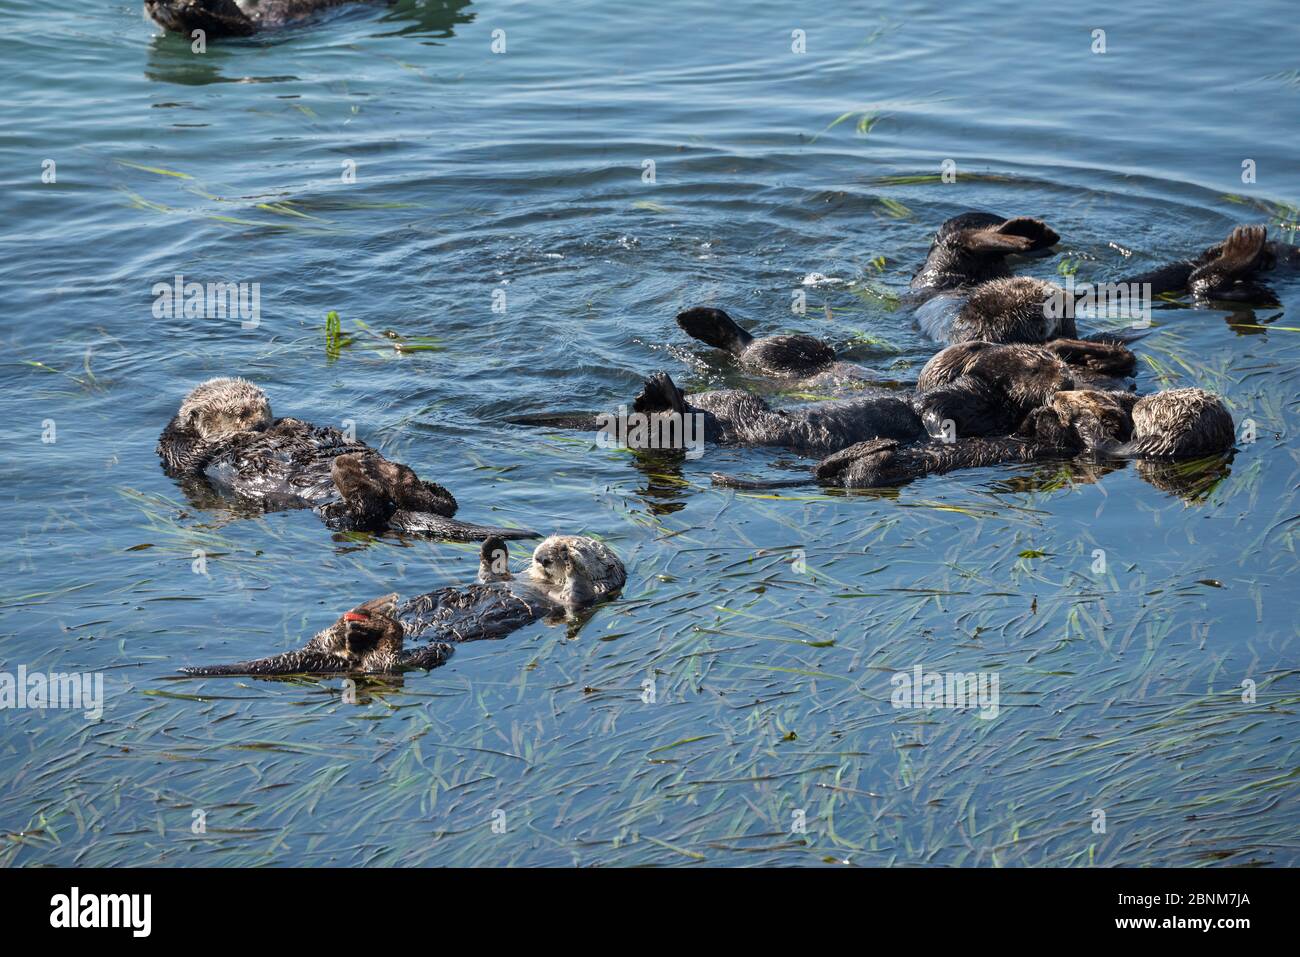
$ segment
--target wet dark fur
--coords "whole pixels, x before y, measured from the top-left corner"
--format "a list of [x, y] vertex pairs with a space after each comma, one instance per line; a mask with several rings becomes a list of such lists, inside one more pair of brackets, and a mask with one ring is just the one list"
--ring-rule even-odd
[[1262, 281], [1262, 275], [1281, 269], [1294, 270], [1300, 267], [1300, 249], [1292, 245], [1267, 240], [1267, 227], [1262, 225], [1241, 225], [1234, 228], [1223, 242], [1214, 244], [1196, 256], [1166, 264], [1122, 280], [1127, 283], [1150, 283], [1152, 295], [1191, 293], [1196, 299], [1205, 300], [1276, 302], [1276, 297]]
[[324, 10], [350, 3], [386, 3], [392, 0], [262, 0], [244, 10], [233, 0], [144, 0], [144, 9], [152, 20], [167, 30], [190, 36], [194, 30], [202, 30], [208, 38], [252, 35], [263, 30], [287, 26], [304, 21]]
[[813, 375], [830, 367], [836, 360], [835, 352], [829, 344], [810, 336], [800, 335], [776, 335], [756, 338], [742, 328], [723, 310], [709, 307], [696, 307], [678, 314], [675, 321], [688, 335], [711, 346], [732, 353], [743, 367], [763, 374], [793, 376]]
[[913, 292], [931, 293], [967, 286], [1010, 275], [1010, 268], [1005, 260], [1008, 255], [1031, 253], [1048, 249], [1059, 241], [1057, 233], [1040, 220], [1027, 217], [1007, 218], [984, 212], [967, 212], [950, 219], [941, 225], [929, 250], [926, 261], [910, 283]]
[[812, 468], [809, 479], [765, 482], [754, 482], [714, 473], [712, 479], [715, 485], [743, 489], [794, 488], [811, 480], [826, 486], [848, 489], [860, 489], [897, 486], [931, 474], [942, 474], [959, 469], [1031, 462], [1048, 457], [1066, 454], [1062, 449], [1014, 437], [960, 439], [951, 443], [932, 441], [904, 443], [891, 439], [876, 439], [852, 445], [824, 458]]
[[634, 411], [647, 414], [704, 414], [705, 441], [726, 445], [783, 447], [819, 455], [873, 437], [913, 438], [921, 432], [920, 420], [904, 399], [885, 393], [845, 400], [819, 403], [790, 409], [772, 409], [760, 396], [741, 390], [723, 390], [685, 395], [664, 371], [651, 375], [633, 404]]
[[[913, 404], [929, 434], [937, 438], [962, 438], [1013, 433], [1028, 413], [1049, 400], [1056, 392], [1074, 388], [1074, 379], [1069, 367], [1051, 350], [1038, 346], [967, 342], [944, 349], [930, 360], [921, 372]], [[951, 420], [954, 433], [945, 435], [943, 420]]]
[[244, 675], [255, 676], [274, 676], [294, 674], [382, 674], [410, 668], [432, 668], [445, 662], [452, 652], [452, 646], [439, 640], [412, 651], [404, 648], [405, 634], [396, 606], [397, 594], [391, 594], [367, 602], [347, 612], [333, 624], [315, 635], [303, 648], [270, 657], [226, 665], [202, 666], [181, 669], [183, 673], [196, 676]]
[[1088, 391], [1063, 391], [1053, 396], [1051, 401], [1028, 416], [1020, 432], [1037, 441], [1093, 451], [1117, 458], [1171, 459], [1199, 457], [1228, 451], [1235, 443], [1235, 428], [1231, 415], [1219, 397], [1199, 388], [1165, 390], [1141, 398], [1120, 393]]

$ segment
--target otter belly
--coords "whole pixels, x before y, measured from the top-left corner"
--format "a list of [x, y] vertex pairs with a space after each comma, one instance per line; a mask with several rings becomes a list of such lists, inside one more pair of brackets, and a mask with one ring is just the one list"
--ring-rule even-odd
[[558, 605], [526, 585], [511, 581], [471, 585], [463, 588], [445, 588], [414, 597], [403, 604], [397, 612], [407, 639], [416, 637], [455, 642], [500, 638], [528, 624], [561, 611]]
[[928, 300], [916, 309], [915, 318], [922, 332], [933, 341], [948, 343], [951, 339], [954, 325], [958, 315], [967, 300], [967, 295], [963, 292], [952, 291], [941, 293]]

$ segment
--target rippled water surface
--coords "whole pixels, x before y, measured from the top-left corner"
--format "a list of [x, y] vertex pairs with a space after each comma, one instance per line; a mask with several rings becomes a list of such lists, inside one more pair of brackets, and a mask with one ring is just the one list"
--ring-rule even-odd
[[[729, 382], [775, 391], [681, 334], [672, 317], [687, 304], [719, 303], [756, 329], [813, 332], [892, 380], [909, 381], [933, 352], [898, 301], [940, 221], [969, 207], [1045, 217], [1064, 237], [1054, 256], [1023, 265], [1033, 275], [1105, 279], [1207, 246], [1240, 222], [1269, 222], [1273, 237], [1295, 241], [1300, 74], [1293, 4], [1133, 3], [1032, 7], [1010, 2], [757, 5], [474, 2], [357, 6], [267, 38], [211, 44], [203, 55], [144, 21], [138, 3], [6, 1], [3, 48], [3, 527], [2, 669], [103, 673], [104, 717], [27, 709], [0, 713], [0, 861], [12, 864], [1298, 864], [1297, 441], [1300, 281], [1275, 283], [1281, 306], [1230, 311], [1162, 301], [1140, 351], [1139, 390], [1192, 384], [1215, 390], [1258, 431], [1225, 468], [1169, 473], [1053, 464], [973, 470], [872, 494], [738, 494], [710, 486], [710, 471], [782, 475], [788, 453], [715, 449], [682, 464], [597, 448], [589, 435], [511, 427], [512, 412], [617, 408], [658, 368], [694, 389]], [[341, 426], [454, 490], [464, 519], [603, 536], [627, 562], [628, 589], [581, 626], [536, 624], [503, 640], [465, 644], [445, 668], [367, 685], [347, 704], [340, 680], [177, 679], [178, 666], [259, 656], [294, 647], [349, 606], [393, 588], [411, 594], [473, 578], [474, 546], [331, 535], [308, 511], [243, 517], [192, 502], [159, 470], [153, 443], [187, 388], [228, 373], [261, 383], [278, 413]], [[1000, 714], [892, 708], [890, 676], [915, 668], [997, 674]], [[174, 278], [260, 283], [261, 322], [154, 317], [152, 287]], [[353, 343], [327, 350], [325, 314], [335, 310]]]

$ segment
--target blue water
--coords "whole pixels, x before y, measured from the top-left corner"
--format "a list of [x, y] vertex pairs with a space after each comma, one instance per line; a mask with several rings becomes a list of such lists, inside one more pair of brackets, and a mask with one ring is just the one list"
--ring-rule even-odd
[[[857, 362], [905, 381], [935, 352], [896, 301], [944, 218], [970, 208], [1044, 217], [1064, 237], [1055, 255], [1023, 267], [1044, 278], [1107, 279], [1203, 248], [1241, 222], [1268, 222], [1273, 238], [1296, 242], [1300, 72], [1290, 3], [927, 3], [788, 5], [467, 3], [345, 7], [307, 26], [195, 52], [145, 21], [138, 4], [4, 2], [3, 150], [3, 574], [0, 668], [103, 674], [104, 717], [31, 709], [0, 712], [0, 862], [11, 864], [853, 864], [992, 865], [1297, 864], [1297, 462], [1300, 283], [1275, 282], [1281, 307], [1229, 311], [1162, 302], [1140, 351], [1139, 390], [1191, 385], [1212, 389], [1259, 429], [1222, 478], [1180, 495], [1134, 468], [1003, 467], [929, 478], [892, 493], [763, 497], [712, 488], [710, 471], [766, 474], [792, 458], [783, 452], [718, 450], [680, 466], [596, 447], [590, 436], [520, 429], [503, 422], [512, 412], [617, 408], [657, 368], [694, 389], [726, 383], [773, 390], [682, 335], [672, 316], [688, 304], [718, 303], [757, 329], [810, 332], [847, 346]], [[395, 588], [408, 594], [471, 580], [473, 546], [334, 537], [308, 512], [248, 517], [190, 502], [158, 466], [153, 443], [187, 389], [213, 375], [242, 375], [264, 386], [276, 412], [341, 426], [454, 490], [463, 519], [603, 536], [628, 564], [629, 588], [580, 627], [535, 625], [501, 641], [463, 645], [445, 668], [366, 686], [358, 704], [344, 701], [341, 681], [184, 680], [176, 668], [288, 650], [357, 602]], [[923, 668], [999, 675], [1001, 714], [892, 708], [890, 675]], [[152, 287], [175, 277], [260, 284], [261, 321], [154, 318]], [[327, 351], [325, 314], [335, 310], [354, 343]], [[439, 347], [399, 353], [395, 340]]]

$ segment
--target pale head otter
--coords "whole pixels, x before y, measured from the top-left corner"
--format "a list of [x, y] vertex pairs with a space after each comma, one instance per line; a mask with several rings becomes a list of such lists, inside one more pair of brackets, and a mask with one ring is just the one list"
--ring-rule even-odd
[[232, 377], [219, 377], [208, 380], [192, 389], [182, 401], [177, 413], [164, 430], [157, 449], [169, 474], [178, 474], [193, 470], [204, 458], [210, 449], [242, 432], [260, 431], [269, 427], [273, 420], [269, 400], [260, 388], [244, 379]]
[[[445, 588], [419, 595], [398, 606], [395, 592], [352, 609], [297, 651], [237, 664], [181, 669], [190, 675], [279, 675], [304, 673], [389, 672], [413, 668], [432, 668], [445, 662], [452, 652], [451, 642], [500, 638], [534, 621], [571, 619], [593, 605], [615, 598], [626, 582], [626, 570], [616, 554], [604, 544], [586, 536], [550, 536], [535, 548], [530, 566], [519, 580], [509, 574], [505, 542], [500, 539], [486, 541], [480, 552], [480, 582], [461, 588]], [[405, 643], [427, 637], [428, 643], [415, 648], [405, 648]]]
[[272, 419], [270, 405], [261, 388], [239, 378], [216, 378], [193, 388], [163, 431], [156, 450], [166, 473], [192, 487], [196, 483], [260, 506], [267, 511], [307, 507], [314, 508], [328, 526], [344, 530], [376, 532], [390, 531], [460, 540], [478, 540], [494, 535], [506, 538], [537, 537], [532, 531], [478, 526], [452, 519], [458, 505], [449, 490], [420, 478], [407, 466], [389, 461], [373, 448], [333, 428], [316, 426], [293, 418]]
[[551, 601], [570, 609], [602, 600], [621, 589], [625, 583], [625, 571], [619, 558], [603, 543], [585, 536], [551, 536], [536, 546], [527, 574], [532, 585], [547, 595]]
[[1006, 257], [1013, 254], [1029, 254], [1045, 251], [1059, 241], [1059, 235], [1040, 220], [1027, 217], [1006, 218], [983, 212], [967, 212], [951, 218], [941, 225], [930, 248], [925, 263], [911, 281], [911, 289], [915, 292], [932, 293], [970, 285], [1010, 275]]

